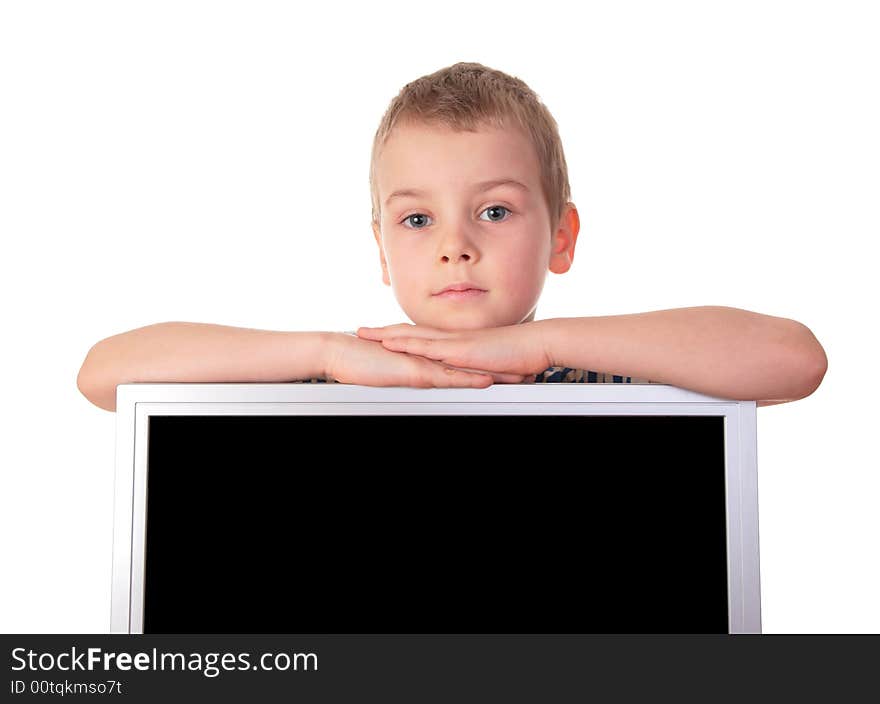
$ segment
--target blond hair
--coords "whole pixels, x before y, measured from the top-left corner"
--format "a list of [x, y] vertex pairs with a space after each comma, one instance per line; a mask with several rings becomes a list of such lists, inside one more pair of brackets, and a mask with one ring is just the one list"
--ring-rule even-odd
[[518, 78], [474, 62], [460, 62], [407, 83], [391, 102], [382, 118], [374, 137], [369, 175], [372, 204], [372, 222], [378, 227], [382, 217], [376, 177], [376, 167], [378, 156], [395, 127], [400, 124], [419, 124], [448, 127], [456, 131], [476, 131], [483, 125], [500, 128], [510, 126], [505, 117], [525, 131], [534, 147], [539, 160], [541, 186], [551, 219], [551, 235], [556, 231], [566, 205], [571, 199], [566, 161], [556, 121], [534, 91]]

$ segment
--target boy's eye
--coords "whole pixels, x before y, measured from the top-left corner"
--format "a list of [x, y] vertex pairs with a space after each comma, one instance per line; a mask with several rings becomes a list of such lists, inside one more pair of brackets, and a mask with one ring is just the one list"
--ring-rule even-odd
[[[508, 207], [500, 205], [494, 205], [485, 209], [481, 214], [489, 212], [502, 210], [508, 213], [512, 213]], [[405, 217], [401, 222], [402, 224], [410, 221], [411, 219], [416, 218], [420, 219], [430, 217], [422, 213], [415, 213]], [[500, 217], [502, 218], [490, 218], [489, 222], [503, 222], [506, 218]], [[424, 229], [420, 224], [417, 226], [409, 228], [411, 229]]]

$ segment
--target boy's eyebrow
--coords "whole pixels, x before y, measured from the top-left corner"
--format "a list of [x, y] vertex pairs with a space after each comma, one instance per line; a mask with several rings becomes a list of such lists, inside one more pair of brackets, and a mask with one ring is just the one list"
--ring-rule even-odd
[[[475, 192], [483, 192], [495, 187], [503, 185], [513, 185], [529, 192], [528, 186], [514, 179], [508, 178], [498, 178], [476, 183], [473, 188]], [[423, 196], [428, 194], [424, 191], [416, 189], [401, 189], [395, 191], [386, 199], [385, 203], [386, 207], [392, 199], [396, 197], [413, 196]]]

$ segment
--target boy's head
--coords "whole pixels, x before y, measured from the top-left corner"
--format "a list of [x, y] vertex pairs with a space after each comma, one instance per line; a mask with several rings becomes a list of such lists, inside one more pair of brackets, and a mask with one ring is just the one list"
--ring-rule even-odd
[[[384, 284], [391, 286], [401, 307], [414, 323], [449, 330], [465, 330], [516, 324], [532, 321], [547, 272], [564, 273], [571, 267], [579, 225], [578, 213], [570, 198], [567, 168], [556, 122], [534, 92], [519, 79], [476, 63], [459, 63], [406, 84], [390, 104], [375, 135], [370, 168], [373, 231], [379, 248]], [[435, 295], [443, 288], [461, 282], [471, 282], [485, 291], [465, 298]], [[523, 185], [505, 184], [486, 189], [481, 183], [507, 178]]]

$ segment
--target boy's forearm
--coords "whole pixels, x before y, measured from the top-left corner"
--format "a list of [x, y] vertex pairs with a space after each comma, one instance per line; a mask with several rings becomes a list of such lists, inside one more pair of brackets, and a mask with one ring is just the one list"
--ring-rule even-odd
[[780, 399], [793, 400], [809, 395], [820, 385], [827, 365], [824, 349], [808, 328], [797, 321], [729, 307], [701, 306], [623, 315], [552, 319], [548, 339], [548, 353], [555, 365], [644, 378], [718, 397], [740, 400]]
[[93, 404], [114, 412], [116, 403], [116, 385], [125, 383], [146, 382], [281, 382], [324, 377], [327, 339], [333, 333], [262, 330], [200, 323], [166, 322], [139, 328], [104, 339], [92, 347], [83, 363], [77, 379], [78, 388]]

